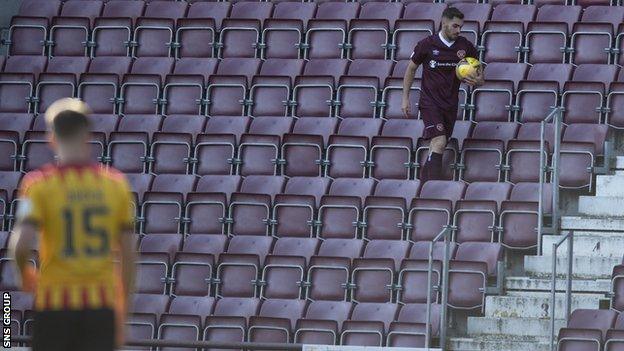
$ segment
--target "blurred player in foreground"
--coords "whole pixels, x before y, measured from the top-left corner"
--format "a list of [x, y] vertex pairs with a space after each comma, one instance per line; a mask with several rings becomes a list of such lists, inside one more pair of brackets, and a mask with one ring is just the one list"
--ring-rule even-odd
[[[11, 250], [15, 258], [22, 281], [22, 288], [35, 294], [32, 351], [70, 351], [74, 350], [109, 351], [123, 343], [123, 326], [134, 279], [133, 217], [129, 186], [123, 174], [113, 169], [106, 169], [91, 161], [88, 107], [78, 99], [62, 99], [51, 105], [45, 115], [51, 145], [58, 157], [58, 165], [48, 165], [27, 174], [21, 182], [16, 227], [11, 237]], [[40, 266], [37, 271], [29, 262], [33, 250], [39, 248]], [[120, 260], [121, 273], [115, 261]]]
[[[420, 181], [441, 179], [442, 173], [442, 156], [447, 143], [452, 136], [458, 109], [458, 97], [460, 82], [456, 75], [456, 66], [461, 62], [465, 62], [466, 57], [478, 57], [478, 52], [472, 43], [460, 35], [464, 16], [458, 8], [449, 7], [443, 11], [441, 31], [423, 39], [416, 46], [404, 76], [402, 106], [403, 113], [407, 119], [411, 113], [409, 97], [410, 91], [418, 65], [423, 65], [419, 110], [425, 126], [423, 138], [430, 140], [430, 151], [428, 159], [421, 171]], [[464, 83], [474, 87], [484, 84], [483, 72], [480, 68], [473, 74], [463, 79]]]

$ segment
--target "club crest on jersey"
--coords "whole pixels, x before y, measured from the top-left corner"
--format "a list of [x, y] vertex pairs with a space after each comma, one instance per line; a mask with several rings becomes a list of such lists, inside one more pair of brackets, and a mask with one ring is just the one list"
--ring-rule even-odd
[[444, 131], [444, 125], [440, 123], [439, 123], [436, 125], [436, 129], [441, 132]]
[[429, 63], [430, 68], [434, 69], [435, 68], [438, 66], [438, 62], [434, 60], [431, 60]]
[[432, 51], [432, 55], [434, 56], [438, 56], [439, 54], [439, 50], [435, 49]]
[[458, 50], [457, 53], [457, 55], [459, 59], [463, 59], [465, 57], [466, 53], [466, 51], [464, 50]]

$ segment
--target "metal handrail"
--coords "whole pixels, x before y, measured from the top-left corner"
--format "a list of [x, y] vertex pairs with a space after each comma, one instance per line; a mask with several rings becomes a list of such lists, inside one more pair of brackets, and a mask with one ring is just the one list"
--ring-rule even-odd
[[[561, 151], [561, 138], [563, 122], [563, 107], [555, 107], [540, 124], [540, 159], [539, 178], [538, 201], [538, 223], [537, 254], [542, 256], [542, 240], [544, 232], [544, 185], [546, 181], [547, 172], [552, 172], [550, 182], [552, 186], [552, 221], [549, 233], [558, 234], [560, 226], [559, 219], [559, 170]], [[551, 289], [550, 336], [550, 345], [551, 351], [556, 351], [556, 345], [554, 344], [555, 336], [555, 315], [556, 281], [557, 249], [568, 239], [568, 265], [566, 285], [566, 311], [565, 318], [567, 323], [571, 310], [571, 286], [573, 247], [573, 231], [571, 231], [553, 244], [552, 255]], [[547, 167], [546, 132], [546, 123], [554, 123], [554, 147], [551, 168]]]
[[[557, 249], [568, 239], [567, 255], [567, 265], [566, 288], [565, 292], [566, 296], [566, 311], [565, 315], [566, 325], [568, 324], [571, 313], [571, 303], [573, 264], [574, 234], [577, 231], [587, 231], [587, 228], [567, 228], [568, 233], [563, 236], [555, 243], [553, 243], [551, 281], [551, 310], [550, 315], [551, 331], [550, 335], [551, 347], [551, 351], [556, 350], [555, 337], [555, 307], [556, 285], [556, 269]], [[600, 232], [604, 233], [617, 232], [617, 229], [612, 229], [599, 228], [595, 229], [592, 229], [592, 232]]]
[[566, 240], [568, 241], [567, 254], [567, 265], [566, 290], [566, 312], [565, 314], [566, 326], [571, 312], [571, 292], [572, 284], [573, 262], [573, 249], [574, 231], [570, 230], [567, 234], [560, 238], [557, 242], [552, 244], [552, 260], [551, 283], [551, 297], [550, 302], [551, 306], [550, 319], [550, 343], [551, 351], [556, 351], [555, 338], [555, 320], [556, 288], [557, 254], [558, 249]]
[[559, 170], [562, 128], [563, 124], [563, 109], [560, 107], [556, 107], [549, 114], [540, 124], [540, 158], [538, 200], [538, 224], [537, 255], [542, 255], [542, 237], [544, 233], [544, 225], [543, 221], [544, 215], [544, 203], [543, 205], [544, 185], [546, 182], [546, 173], [551, 169], [547, 169], [547, 163], [546, 156], [548, 152], [546, 149], [546, 124], [552, 121], [555, 125], [554, 136], [554, 144], [551, 181], [552, 187], [552, 228], [550, 232], [554, 233], [558, 233], [559, 229]]
[[449, 226], [445, 226], [443, 230], [431, 241], [428, 256], [427, 289], [426, 327], [425, 347], [430, 347], [431, 331], [431, 287], [433, 258], [433, 251], [435, 242], [440, 241], [443, 237], [445, 246], [444, 255], [444, 259], [442, 269], [442, 308], [440, 320], [440, 347], [445, 350], [447, 333], [447, 319], [448, 281], [448, 277], [450, 253], [449, 251], [450, 245], [450, 235], [452, 232]]

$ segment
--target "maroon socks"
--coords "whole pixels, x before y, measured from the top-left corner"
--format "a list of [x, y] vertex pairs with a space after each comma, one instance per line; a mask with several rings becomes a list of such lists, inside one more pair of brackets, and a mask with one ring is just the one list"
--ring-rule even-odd
[[429, 156], [422, 169], [420, 177], [421, 182], [423, 183], [430, 180], [440, 180], [442, 177], [442, 156], [444, 155], [434, 152], [432, 152]]

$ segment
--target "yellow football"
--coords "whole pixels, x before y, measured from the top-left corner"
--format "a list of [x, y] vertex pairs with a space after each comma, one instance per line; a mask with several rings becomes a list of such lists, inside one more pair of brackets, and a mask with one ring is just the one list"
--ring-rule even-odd
[[467, 57], [460, 61], [456, 67], [456, 74], [459, 80], [463, 79], [469, 75], [475, 74], [477, 70], [481, 65], [481, 63], [478, 59], [471, 57]]

